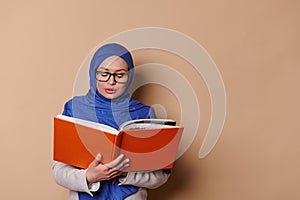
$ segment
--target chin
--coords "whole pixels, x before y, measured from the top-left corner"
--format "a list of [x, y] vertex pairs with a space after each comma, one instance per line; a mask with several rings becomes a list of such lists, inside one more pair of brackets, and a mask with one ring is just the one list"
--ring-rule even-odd
[[104, 96], [108, 99], [114, 99], [120, 96], [121, 95], [112, 94], [108, 94]]

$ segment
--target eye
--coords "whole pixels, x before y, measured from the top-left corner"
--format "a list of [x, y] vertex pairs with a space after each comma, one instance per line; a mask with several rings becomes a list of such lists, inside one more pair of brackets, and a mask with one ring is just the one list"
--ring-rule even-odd
[[116, 76], [119, 78], [123, 78], [125, 74], [126, 73], [116, 73]]
[[103, 77], [109, 76], [109, 73], [107, 72], [96, 72], [98, 73]]

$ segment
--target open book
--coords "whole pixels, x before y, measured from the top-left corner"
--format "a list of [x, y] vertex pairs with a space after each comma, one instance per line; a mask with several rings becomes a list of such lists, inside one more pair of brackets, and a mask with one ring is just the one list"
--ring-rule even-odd
[[111, 161], [119, 155], [123, 154], [130, 159], [130, 167], [124, 170], [127, 171], [156, 170], [166, 168], [172, 168], [178, 147], [183, 131], [183, 127], [174, 125], [177, 123], [173, 120], [165, 119], [143, 119], [133, 120], [123, 123], [118, 130], [106, 125], [98, 123], [66, 116], [62, 115], [57, 115], [54, 119], [54, 146], [53, 159], [68, 164], [81, 168], [86, 168], [94, 159], [97, 154], [101, 153], [103, 158], [101, 162], [106, 163]]

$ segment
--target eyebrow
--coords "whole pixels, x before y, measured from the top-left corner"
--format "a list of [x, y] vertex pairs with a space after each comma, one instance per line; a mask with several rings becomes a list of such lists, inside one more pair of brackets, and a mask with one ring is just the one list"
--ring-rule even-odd
[[[113, 72], [121, 72], [119, 71], [129, 72], [127, 70], [123, 69], [118, 69]], [[99, 67], [99, 70], [111, 71], [107, 68], [103, 67]]]

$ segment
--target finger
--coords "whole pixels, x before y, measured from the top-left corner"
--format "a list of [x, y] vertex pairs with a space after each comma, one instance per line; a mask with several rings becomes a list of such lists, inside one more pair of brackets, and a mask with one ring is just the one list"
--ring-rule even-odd
[[117, 176], [118, 176], [118, 175], [120, 172], [116, 170], [112, 170], [108, 172], [110, 173], [108, 175], [109, 179], [113, 178]]
[[130, 168], [130, 164], [128, 163], [126, 164], [121, 167], [120, 167], [118, 171], [120, 172], [124, 172], [129, 166]]
[[119, 164], [119, 165], [114, 168], [115, 169], [119, 171], [121, 171], [125, 168], [129, 167], [130, 163], [130, 160], [128, 159], [126, 159]]
[[109, 167], [110, 168], [114, 168], [119, 165], [123, 161], [125, 156], [122, 154], [120, 155], [114, 160], [110, 162], [105, 164], [105, 166]]
[[97, 154], [95, 158], [90, 165], [95, 166], [99, 165], [101, 163], [102, 159], [102, 155], [101, 154]]
[[126, 164], [121, 167], [117, 169], [116, 168], [112, 168], [108, 170], [107, 175], [110, 177], [118, 176], [124, 172], [126, 168], [127, 169], [129, 166], [130, 168], [130, 164], [128, 163]]
[[124, 173], [121, 171], [115, 171], [113, 172], [109, 175], [109, 179], [112, 179], [122, 175]]

